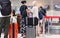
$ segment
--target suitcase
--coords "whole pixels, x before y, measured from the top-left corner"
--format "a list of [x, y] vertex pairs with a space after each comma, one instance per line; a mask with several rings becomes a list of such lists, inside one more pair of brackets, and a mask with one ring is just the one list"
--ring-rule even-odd
[[27, 23], [26, 32], [26, 38], [36, 38], [36, 26], [38, 23], [38, 18], [34, 17], [35, 18], [31, 17], [33, 18], [26, 18], [26, 25]]
[[26, 17], [26, 25], [29, 26], [36, 26], [38, 23], [38, 18], [36, 17], [32, 17], [30, 18]]
[[30, 27], [26, 27], [26, 38], [36, 38], [36, 27], [34, 26], [32, 27], [28, 28]]

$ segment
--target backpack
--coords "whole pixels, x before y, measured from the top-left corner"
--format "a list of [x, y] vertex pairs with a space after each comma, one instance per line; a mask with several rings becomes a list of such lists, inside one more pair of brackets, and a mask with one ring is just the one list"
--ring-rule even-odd
[[11, 13], [11, 2], [8, 0], [2, 0], [0, 1], [2, 9], [1, 10], [1, 14], [4, 16], [10, 15]]
[[44, 9], [40, 9], [43, 11], [43, 15], [46, 16], [46, 10]]
[[38, 14], [39, 15], [39, 19], [42, 19], [43, 17], [43, 10], [40, 10]]

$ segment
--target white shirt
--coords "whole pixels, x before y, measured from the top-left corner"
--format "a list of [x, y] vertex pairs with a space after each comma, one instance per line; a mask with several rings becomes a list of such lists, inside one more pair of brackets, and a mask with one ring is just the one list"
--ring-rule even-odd
[[33, 13], [33, 17], [37, 17], [38, 19], [38, 7], [36, 6], [34, 6], [31, 11]]

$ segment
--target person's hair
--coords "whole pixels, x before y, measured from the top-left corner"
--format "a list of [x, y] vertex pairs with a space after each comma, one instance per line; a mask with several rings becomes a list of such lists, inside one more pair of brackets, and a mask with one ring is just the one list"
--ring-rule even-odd
[[26, 1], [21, 1], [22, 4], [26, 3]]
[[41, 9], [44, 7], [40, 6]]
[[37, 4], [36, 5], [37, 1], [33, 1], [32, 4], [34, 6], [38, 5]]

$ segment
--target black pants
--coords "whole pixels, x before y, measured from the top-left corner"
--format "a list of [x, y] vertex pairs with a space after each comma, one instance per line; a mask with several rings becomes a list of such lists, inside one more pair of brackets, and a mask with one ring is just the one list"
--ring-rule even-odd
[[8, 38], [8, 34], [10, 22], [10, 17], [0, 17], [0, 35], [1, 37], [2, 27], [3, 25], [4, 27], [4, 38]]
[[26, 33], [26, 18], [21, 18], [21, 20], [20, 31], [22, 33]]

